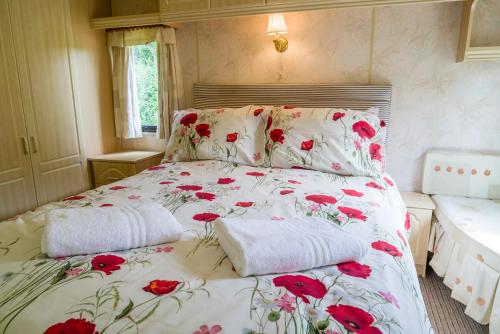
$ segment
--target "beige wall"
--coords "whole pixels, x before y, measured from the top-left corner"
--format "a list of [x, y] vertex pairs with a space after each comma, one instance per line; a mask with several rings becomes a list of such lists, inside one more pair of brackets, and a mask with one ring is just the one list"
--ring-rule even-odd
[[333, 10], [285, 14], [288, 27], [289, 50], [282, 55], [274, 51], [271, 38], [265, 35], [268, 17], [262, 16], [206, 21], [181, 25], [177, 32], [180, 57], [182, 61], [185, 87], [190, 88], [195, 81], [215, 83], [262, 83], [279, 82], [304, 83], [391, 83], [393, 87], [393, 108], [390, 132], [390, 148], [388, 154], [389, 171], [403, 190], [420, 189], [423, 158], [425, 152], [431, 148], [466, 149], [500, 151], [500, 62], [455, 63], [458, 38], [461, 3], [451, 2], [436, 4]]
[[76, 63], [77, 71], [76, 75], [80, 106], [83, 123], [84, 149], [87, 156], [116, 151], [118, 147], [118, 142], [115, 138], [110, 65], [108, 53], [106, 46], [105, 31], [92, 29], [89, 24], [89, 18], [97, 15], [108, 8], [102, 8], [106, 4], [97, 0], [70, 0], [72, 30], [74, 42], [73, 59]]

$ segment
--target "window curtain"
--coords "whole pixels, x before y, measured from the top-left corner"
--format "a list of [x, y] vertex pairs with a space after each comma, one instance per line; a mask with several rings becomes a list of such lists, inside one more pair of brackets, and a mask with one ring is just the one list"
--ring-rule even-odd
[[170, 128], [173, 112], [177, 110], [185, 108], [185, 97], [180, 63], [176, 45], [175, 32], [174, 28], [161, 28], [159, 36], [160, 40], [158, 47], [158, 67], [159, 73], [158, 77], [159, 83], [159, 109], [158, 118], [157, 137], [161, 139], [169, 138]]
[[180, 64], [176, 46], [175, 29], [167, 27], [146, 27], [146, 28], [127, 30], [112, 30], [108, 32], [108, 45], [112, 60], [113, 90], [116, 136], [120, 138], [133, 138], [142, 137], [142, 132], [135, 74], [133, 70], [133, 55], [131, 46], [145, 44], [154, 41], [158, 42], [158, 103], [159, 107], [158, 116], [157, 137], [161, 139], [168, 138], [173, 111], [186, 107]]
[[115, 125], [115, 134], [117, 138], [135, 138], [142, 137], [142, 129], [135, 73], [133, 69], [133, 61], [134, 63], [132, 48], [124, 44], [124, 31], [110, 31], [108, 34], [108, 46], [111, 58], [112, 72], [113, 98]]

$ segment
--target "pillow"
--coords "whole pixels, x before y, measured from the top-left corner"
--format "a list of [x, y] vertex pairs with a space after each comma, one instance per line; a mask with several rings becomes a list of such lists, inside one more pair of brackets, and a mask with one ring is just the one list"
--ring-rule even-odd
[[256, 106], [247, 106], [242, 108], [203, 109], [205, 110], [193, 109], [176, 111], [174, 115], [172, 132], [168, 143], [165, 156], [167, 161], [183, 161], [211, 159], [256, 166], [261, 165], [264, 161], [265, 125], [271, 108]]
[[385, 167], [384, 150], [385, 130], [385, 123], [380, 121], [377, 115], [378, 109], [373, 107], [366, 111], [359, 111], [331, 108], [296, 108], [284, 106], [274, 108], [268, 119], [266, 129], [266, 159], [272, 167], [289, 168], [304, 168], [344, 175], [367, 176], [381, 176]]

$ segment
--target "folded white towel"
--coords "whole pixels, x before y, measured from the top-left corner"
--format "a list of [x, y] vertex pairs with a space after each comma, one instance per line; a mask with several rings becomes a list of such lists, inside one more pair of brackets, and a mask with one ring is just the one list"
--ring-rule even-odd
[[300, 218], [279, 221], [269, 220], [256, 220], [237, 218], [239, 219], [218, 219], [215, 223], [215, 229], [220, 245], [231, 261], [237, 273], [244, 277], [251, 275], [292, 272], [357, 260], [365, 256], [368, 250], [366, 242], [325, 220], [318, 218]]
[[42, 237], [41, 247], [42, 253], [46, 253], [50, 257], [57, 257], [122, 250], [153, 245], [178, 240], [183, 232], [182, 227], [168, 209], [159, 204], [152, 202], [145, 202], [132, 206], [122, 207], [118, 206], [98, 208], [72, 208], [51, 210], [45, 214], [47, 222]]

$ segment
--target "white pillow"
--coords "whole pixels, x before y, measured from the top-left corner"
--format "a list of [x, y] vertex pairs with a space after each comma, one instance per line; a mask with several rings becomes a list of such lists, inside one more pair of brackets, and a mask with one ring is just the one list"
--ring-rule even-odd
[[359, 111], [331, 108], [296, 108], [284, 106], [274, 108], [271, 113], [267, 122], [266, 157], [272, 167], [289, 168], [304, 168], [344, 175], [367, 176], [379, 176], [385, 168], [385, 151], [384, 147], [385, 133], [385, 123], [380, 121], [377, 115], [378, 109], [372, 108], [366, 111]]
[[167, 147], [165, 157], [167, 161], [184, 161], [212, 159], [255, 166], [261, 165], [264, 161], [265, 125], [271, 108], [256, 106], [247, 106], [240, 108], [227, 108], [199, 110], [195, 109], [176, 111], [174, 115], [172, 132]]

